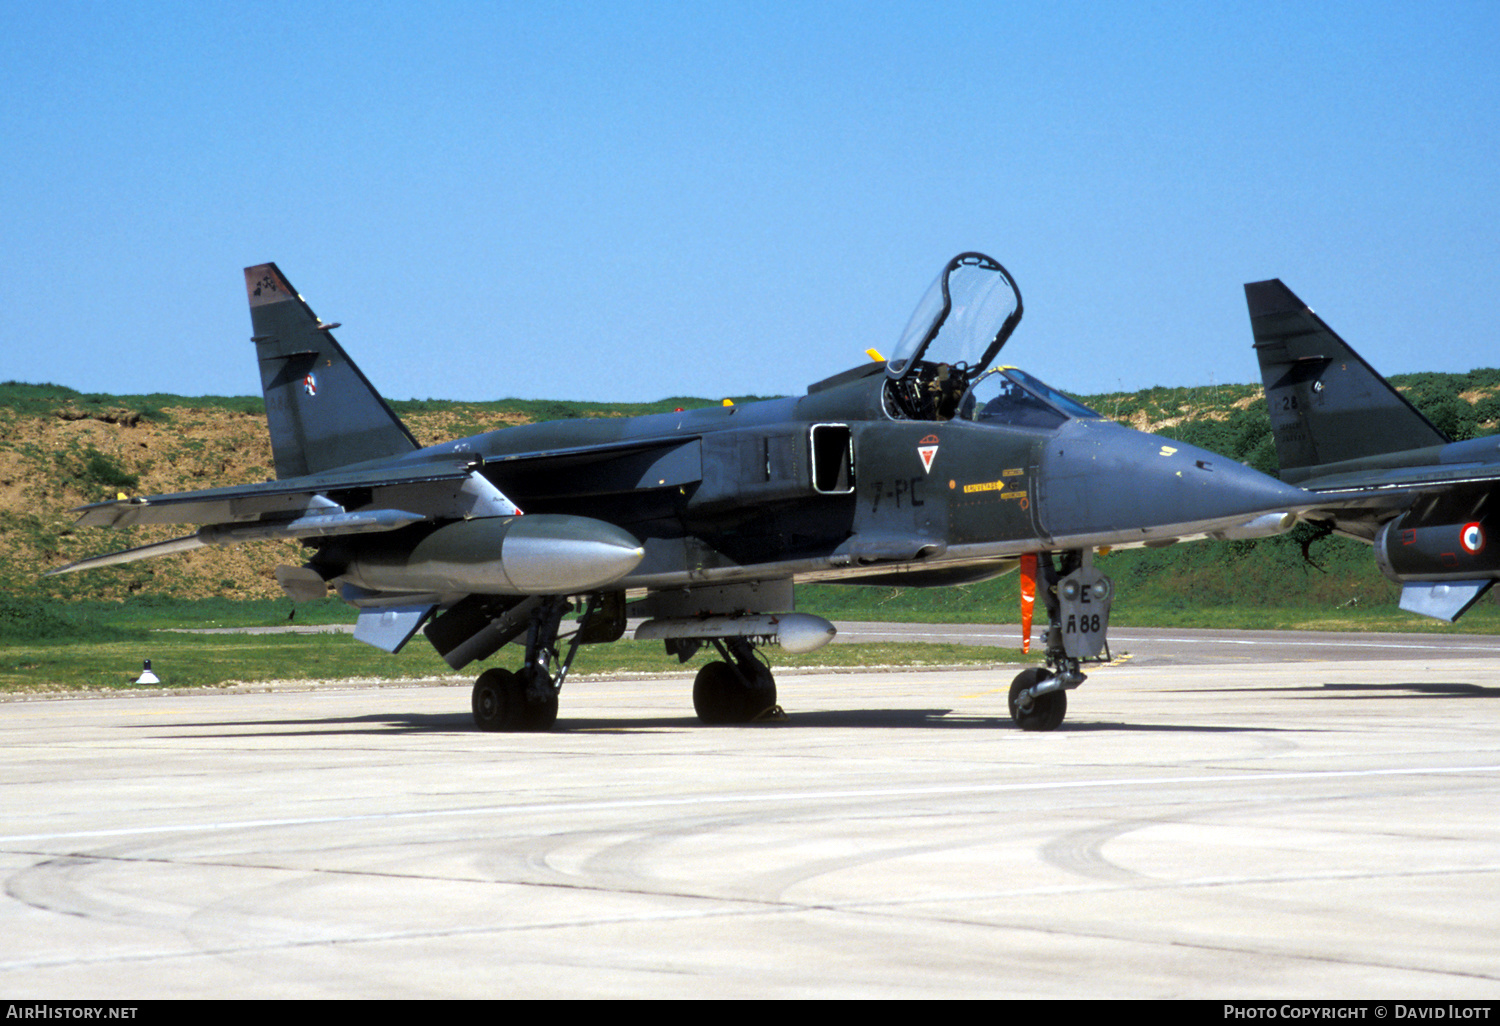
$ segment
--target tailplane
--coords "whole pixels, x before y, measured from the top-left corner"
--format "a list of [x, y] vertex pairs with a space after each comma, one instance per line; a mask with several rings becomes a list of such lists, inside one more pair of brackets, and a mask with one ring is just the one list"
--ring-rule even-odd
[[408, 453], [420, 448], [414, 437], [330, 334], [335, 325], [323, 324], [290, 285], [273, 262], [244, 269], [276, 473], [279, 479], [308, 475], [364, 461]]
[[1330, 464], [1446, 444], [1449, 440], [1278, 279], [1244, 285], [1282, 478], [1292, 484], [1306, 479]]

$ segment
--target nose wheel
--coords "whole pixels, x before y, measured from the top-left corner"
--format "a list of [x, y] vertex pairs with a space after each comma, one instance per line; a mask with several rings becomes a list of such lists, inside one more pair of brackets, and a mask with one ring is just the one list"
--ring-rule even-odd
[[1087, 679], [1081, 671], [1081, 663], [1108, 661], [1107, 631], [1114, 590], [1113, 582], [1092, 565], [1092, 550], [1083, 549], [1060, 553], [1061, 566], [1055, 565], [1053, 553], [1042, 553], [1037, 563], [1037, 596], [1045, 605], [1049, 618], [1044, 667], [1027, 668], [1015, 677], [1009, 691], [1009, 711], [1016, 725], [1026, 731], [1052, 731], [1062, 724], [1067, 712], [1066, 691], [1077, 687]]
[[1064, 720], [1067, 707], [1066, 691], [1059, 688], [1039, 694], [1032, 693], [1036, 687], [1054, 676], [1047, 670], [1036, 666], [1022, 671], [1014, 680], [1009, 691], [1009, 710], [1014, 722], [1024, 731], [1050, 731], [1056, 729]]

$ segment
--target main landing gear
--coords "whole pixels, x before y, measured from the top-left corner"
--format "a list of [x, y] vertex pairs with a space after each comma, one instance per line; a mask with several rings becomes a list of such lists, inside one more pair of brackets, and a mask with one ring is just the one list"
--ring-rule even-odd
[[724, 640], [714, 639], [713, 643], [724, 659], [705, 664], [696, 675], [693, 691], [694, 708], [701, 721], [707, 725], [725, 725], [746, 723], [765, 717], [776, 717], [781, 713], [776, 704], [777, 691], [771, 669], [758, 655], [749, 640], [743, 637], [732, 637]]
[[554, 725], [558, 709], [558, 690], [544, 668], [527, 663], [518, 673], [501, 668], [492, 668], [481, 674], [473, 688], [472, 707], [475, 724], [483, 731], [547, 731]]
[[601, 611], [602, 607], [615, 605], [592, 595], [564, 656], [559, 657], [559, 631], [562, 618], [572, 607], [564, 598], [545, 598], [531, 609], [524, 662], [516, 672], [494, 667], [480, 675], [473, 688], [471, 704], [475, 726], [484, 731], [548, 731], [555, 725], [561, 687], [580, 644], [595, 640], [610, 640], [599, 636], [617, 627], [622, 633], [624, 621], [623, 605]]
[[[555, 725], [560, 690], [579, 645], [615, 641], [623, 635], [626, 623], [625, 594], [619, 591], [592, 594], [574, 632], [559, 638], [563, 616], [574, 608], [565, 597], [534, 596], [496, 608], [481, 606], [463, 611], [464, 619], [450, 626], [438, 647], [452, 666], [465, 664], [456, 660], [483, 658], [525, 633], [526, 654], [519, 670], [489, 669], [477, 679], [471, 696], [475, 726], [486, 731], [547, 731]], [[782, 718], [772, 670], [757, 648], [775, 641], [793, 651], [811, 651], [830, 640], [834, 626], [818, 618], [802, 614], [736, 616], [709, 610], [712, 615], [698, 616], [696, 606], [705, 596], [691, 596], [687, 605], [674, 595], [649, 610], [656, 617], [637, 628], [637, 638], [654, 625], [663, 629], [647, 636], [666, 642], [666, 652], [686, 662], [708, 643], [722, 656], [699, 670], [693, 688], [694, 708], [703, 724], [727, 725]], [[716, 590], [706, 599], [726, 604], [756, 597], [773, 606], [791, 606], [790, 582], [759, 584]]]
[[1078, 687], [1086, 678], [1079, 668], [1083, 662], [1108, 660], [1107, 629], [1113, 594], [1112, 581], [1092, 566], [1092, 550], [1073, 550], [1061, 554], [1061, 567], [1056, 566], [1050, 553], [1039, 554], [1037, 590], [1049, 614], [1044, 667], [1031, 667], [1016, 676], [1009, 690], [1009, 710], [1015, 724], [1025, 731], [1048, 731], [1056, 729], [1065, 719], [1067, 707], [1066, 691]]

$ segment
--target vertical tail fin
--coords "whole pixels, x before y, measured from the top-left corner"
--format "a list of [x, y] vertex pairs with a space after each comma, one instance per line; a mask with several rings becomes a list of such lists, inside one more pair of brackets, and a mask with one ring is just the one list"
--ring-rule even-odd
[[339, 325], [324, 325], [289, 284], [273, 262], [244, 269], [277, 478], [286, 478], [313, 474], [354, 463], [411, 452], [420, 447], [413, 436], [334, 339], [330, 329]]
[[1446, 444], [1449, 440], [1278, 279], [1244, 285], [1253, 334], [1283, 479], [1292, 483], [1309, 478], [1315, 468], [1354, 459]]

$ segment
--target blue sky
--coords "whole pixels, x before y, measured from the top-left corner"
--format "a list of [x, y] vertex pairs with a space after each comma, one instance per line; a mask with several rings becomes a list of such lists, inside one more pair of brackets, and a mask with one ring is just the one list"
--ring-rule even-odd
[[893, 344], [929, 281], [953, 253], [976, 248], [1001, 260], [1021, 284], [1027, 313], [1003, 358], [1073, 393], [1256, 380], [1241, 283], [1279, 276], [1384, 373], [1500, 365], [1500, 3], [567, 3], [0, 3], [0, 219], [0, 377], [118, 393], [245, 394], [257, 391], [241, 267], [273, 259], [390, 398], [650, 400], [670, 395], [789, 394]]

